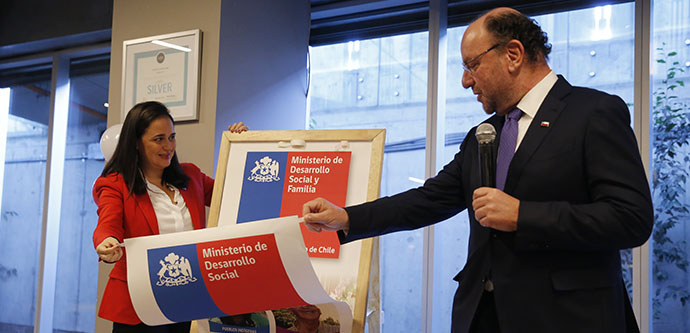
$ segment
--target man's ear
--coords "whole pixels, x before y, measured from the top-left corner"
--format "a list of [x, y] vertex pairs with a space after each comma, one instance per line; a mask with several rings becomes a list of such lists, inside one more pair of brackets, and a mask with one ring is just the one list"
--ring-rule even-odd
[[523, 44], [519, 41], [514, 39], [508, 42], [505, 46], [506, 50], [506, 54], [508, 59], [508, 68], [510, 72], [513, 72], [520, 68], [524, 61], [526, 56]]

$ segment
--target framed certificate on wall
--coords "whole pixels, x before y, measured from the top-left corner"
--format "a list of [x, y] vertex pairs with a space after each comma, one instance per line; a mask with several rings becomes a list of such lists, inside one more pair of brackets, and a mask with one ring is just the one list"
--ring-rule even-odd
[[168, 107], [174, 120], [179, 121], [198, 120], [198, 110], [201, 34], [200, 29], [123, 41], [122, 107], [121, 120], [124, 121], [127, 113], [135, 104], [146, 101], [159, 101]]

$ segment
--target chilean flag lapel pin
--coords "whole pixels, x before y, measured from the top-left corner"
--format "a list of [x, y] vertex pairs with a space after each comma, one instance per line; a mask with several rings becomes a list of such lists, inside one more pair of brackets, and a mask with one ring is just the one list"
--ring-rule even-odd
[[546, 121], [542, 121], [540, 124], [541, 128], [542, 127], [548, 128], [550, 126], [550, 122]]

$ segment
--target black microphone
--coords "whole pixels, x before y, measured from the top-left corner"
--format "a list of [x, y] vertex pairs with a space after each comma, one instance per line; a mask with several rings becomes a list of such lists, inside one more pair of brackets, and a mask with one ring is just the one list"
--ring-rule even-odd
[[478, 142], [480, 170], [481, 186], [484, 187], [496, 187], [496, 158], [495, 145], [496, 131], [493, 125], [486, 123], [482, 123], [477, 127], [475, 135]]

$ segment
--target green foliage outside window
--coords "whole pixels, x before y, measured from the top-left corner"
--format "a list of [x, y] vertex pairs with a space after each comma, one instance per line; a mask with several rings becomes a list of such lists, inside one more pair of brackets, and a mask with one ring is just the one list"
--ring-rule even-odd
[[686, 244], [681, 226], [689, 220], [690, 212], [686, 191], [690, 162], [690, 105], [677, 96], [687, 88], [680, 77], [684, 70], [676, 58], [677, 52], [673, 51], [666, 53], [663, 46], [657, 49], [659, 57], [656, 61], [661, 67], [665, 67], [665, 77], [657, 89], [653, 91], [652, 120], [652, 148], [653, 160], [652, 193], [655, 204], [654, 210], [653, 253], [653, 271], [654, 291], [653, 298], [654, 318], [659, 319], [662, 304], [668, 301], [679, 302], [684, 306], [690, 301], [689, 287], [673, 276], [686, 274], [689, 262], [685, 248]]

